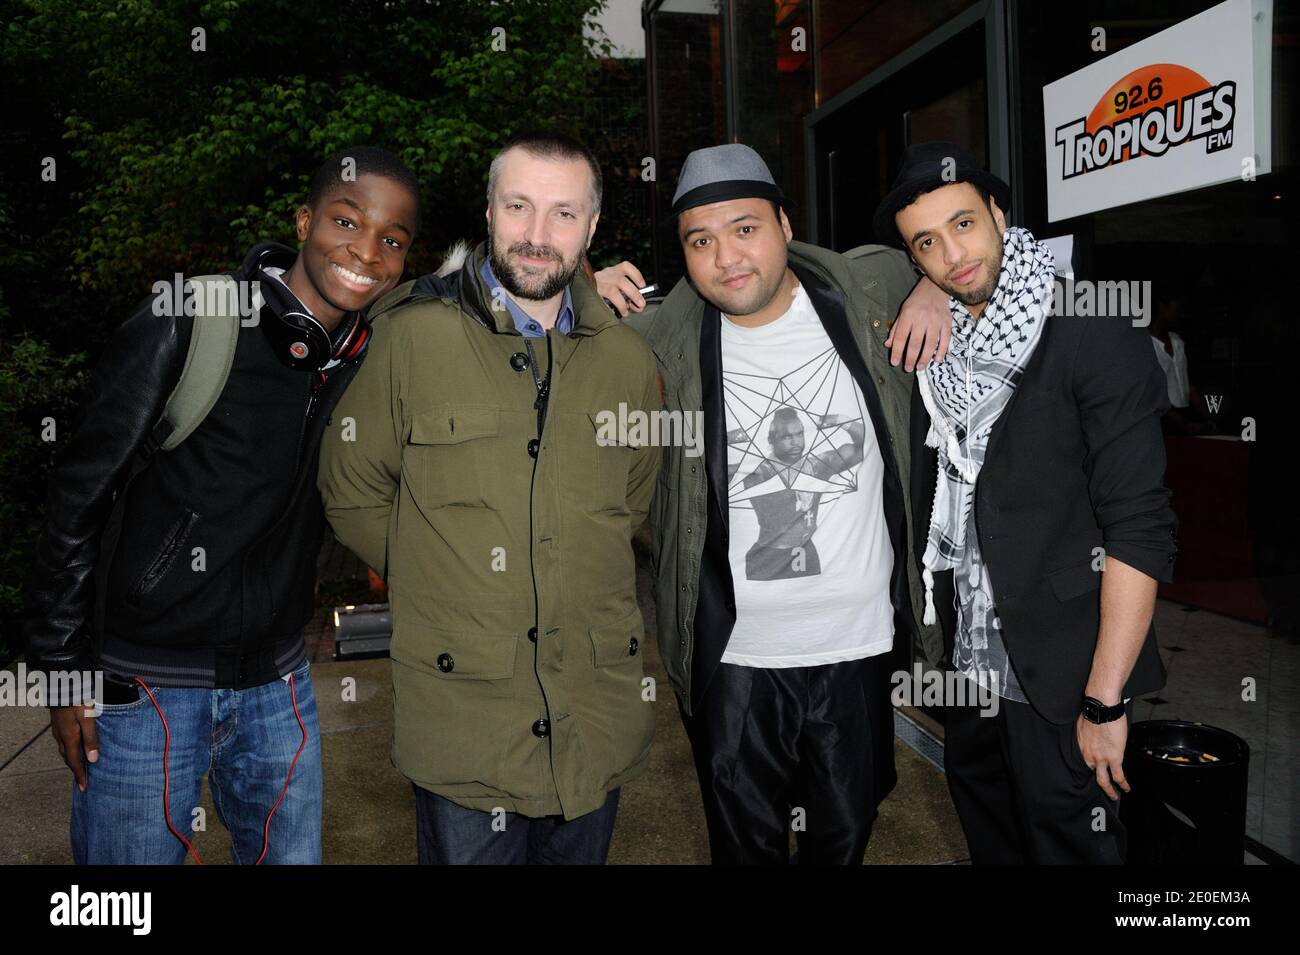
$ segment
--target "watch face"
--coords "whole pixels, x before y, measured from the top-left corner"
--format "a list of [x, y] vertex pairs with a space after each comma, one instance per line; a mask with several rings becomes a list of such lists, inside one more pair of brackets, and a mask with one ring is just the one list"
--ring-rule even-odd
[[1107, 707], [1098, 700], [1089, 697], [1085, 699], [1083, 709], [1083, 716], [1090, 721], [1098, 724], [1106, 722], [1108, 718]]

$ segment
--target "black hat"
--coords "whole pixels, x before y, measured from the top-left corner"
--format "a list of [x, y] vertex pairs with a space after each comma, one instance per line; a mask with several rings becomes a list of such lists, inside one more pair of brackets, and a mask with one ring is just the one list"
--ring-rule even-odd
[[1010, 207], [1010, 189], [1005, 182], [982, 167], [971, 152], [960, 145], [943, 141], [910, 145], [903, 154], [901, 169], [889, 192], [880, 203], [873, 220], [876, 236], [879, 241], [901, 246], [905, 244], [898, 232], [894, 218], [897, 212], [906, 207], [917, 194], [958, 182], [969, 182], [986, 190], [1004, 211]]

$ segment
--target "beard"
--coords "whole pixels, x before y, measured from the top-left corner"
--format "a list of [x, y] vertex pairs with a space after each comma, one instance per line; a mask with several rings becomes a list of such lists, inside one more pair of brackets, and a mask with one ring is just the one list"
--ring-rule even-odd
[[[951, 284], [943, 282], [938, 282], [941, 288], [951, 296], [955, 298], [965, 306], [979, 305], [987, 303], [995, 292], [1000, 275], [1002, 258], [1002, 252], [999, 247], [995, 262], [986, 281], [977, 287], [963, 289]], [[957, 273], [963, 270], [959, 267]]]
[[[503, 287], [515, 298], [536, 301], [545, 301], [559, 294], [569, 285], [581, 264], [582, 250], [578, 252], [571, 261], [566, 262], [558, 251], [548, 246], [536, 246], [526, 241], [516, 243], [508, 247], [504, 256], [499, 251], [489, 234], [488, 245], [489, 261], [493, 272]], [[522, 256], [553, 260], [558, 265], [544, 272], [531, 271], [522, 265], [516, 266], [505, 256]]]

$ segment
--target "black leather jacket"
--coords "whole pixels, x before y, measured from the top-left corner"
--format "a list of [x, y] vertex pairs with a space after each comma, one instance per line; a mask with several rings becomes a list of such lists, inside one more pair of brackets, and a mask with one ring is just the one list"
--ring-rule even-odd
[[[49, 476], [45, 528], [38, 542], [27, 597], [25, 623], [28, 664], [33, 669], [92, 669], [104, 662], [104, 646], [116, 647], [118, 656], [211, 673], [211, 686], [254, 686], [277, 677], [275, 657], [301, 631], [313, 614], [316, 559], [324, 530], [323, 512], [315, 480], [321, 434], [333, 407], [360, 365], [360, 358], [323, 373], [290, 369], [276, 358], [260, 326], [242, 327], [226, 387], [204, 422], [175, 450], [156, 453], [144, 468], [132, 468], [179, 377], [189, 343], [193, 317], [155, 315], [152, 295], [115, 331], [92, 374], [88, 399]], [[234, 278], [249, 279], [253, 262], [270, 249], [269, 263], [288, 268], [295, 256], [293, 249], [263, 244], [251, 250]], [[101, 554], [101, 538], [121, 495], [121, 533], [111, 554]], [[103, 632], [93, 626], [97, 576], [106, 588]]]

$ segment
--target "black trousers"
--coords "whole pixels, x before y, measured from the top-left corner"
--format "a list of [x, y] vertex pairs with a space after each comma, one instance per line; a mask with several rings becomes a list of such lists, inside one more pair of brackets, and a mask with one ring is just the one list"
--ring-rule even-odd
[[945, 712], [945, 766], [948, 785], [975, 864], [1123, 864], [1126, 850], [1126, 830], [1118, 816], [1119, 802], [1108, 797], [1081, 756], [1074, 721], [1059, 726], [1046, 720], [1029, 704], [999, 698], [997, 715], [984, 717], [976, 706], [948, 707]]
[[895, 783], [892, 710], [889, 698], [887, 655], [822, 666], [770, 669], [719, 664], [699, 707], [692, 716], [683, 716], [701, 786], [713, 864], [789, 864], [791, 831], [798, 847], [795, 861], [801, 864], [861, 864], [880, 800]]

